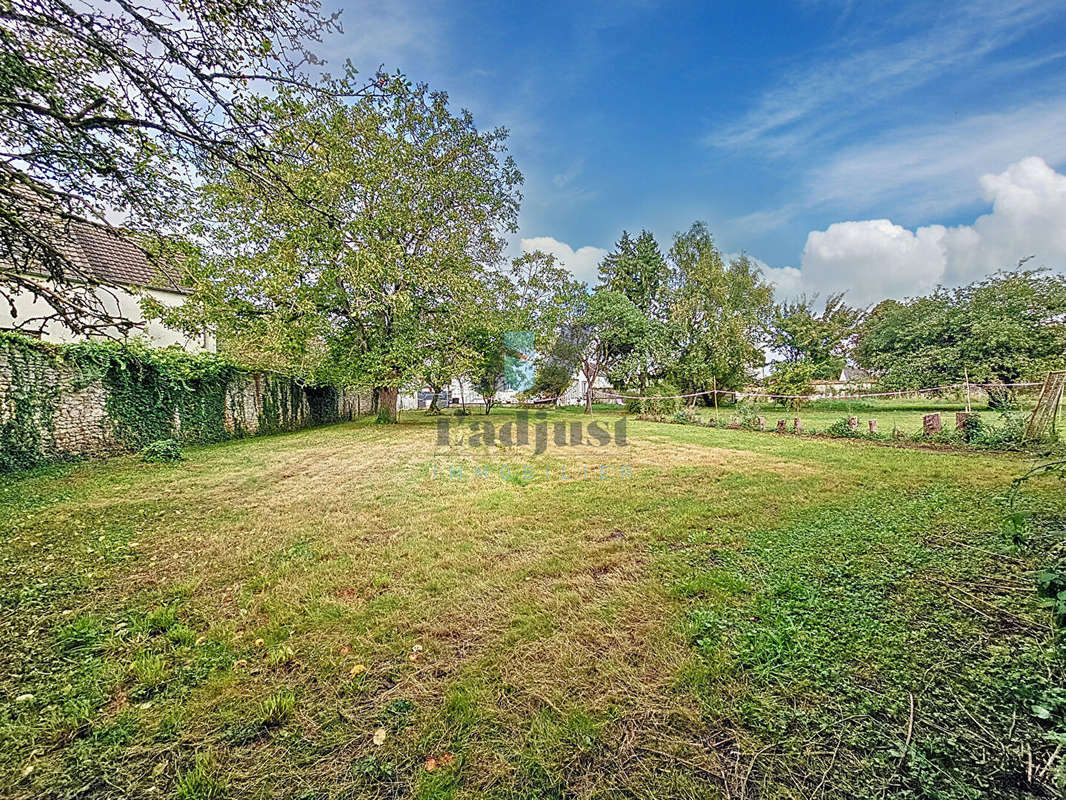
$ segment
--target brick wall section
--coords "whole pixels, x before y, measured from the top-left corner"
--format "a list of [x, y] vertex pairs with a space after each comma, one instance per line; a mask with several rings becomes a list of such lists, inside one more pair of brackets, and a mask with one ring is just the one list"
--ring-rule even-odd
[[[28, 344], [14, 346], [0, 338], [0, 432], [5, 434], [0, 447], [38, 450], [35, 461], [46, 461], [73, 456], [101, 456], [119, 453], [127, 449], [115, 435], [115, 425], [108, 413], [108, 390], [103, 378], [86, 372], [63, 356], [62, 346]], [[330, 406], [324, 409], [320, 398], [316, 420], [306, 390], [278, 374], [238, 373], [226, 388], [224, 424], [229, 434], [234, 437], [309, 427], [322, 421], [323, 414], [331, 421], [352, 419], [370, 411], [371, 393], [340, 388], [327, 394]], [[183, 436], [179, 412], [175, 412], [174, 435], [187, 441], [196, 441], [188, 430]], [[0, 464], [26, 459], [23, 451], [17, 459], [14, 453], [0, 453]], [[284, 394], [284, 402], [269, 409], [268, 393], [275, 399]]]

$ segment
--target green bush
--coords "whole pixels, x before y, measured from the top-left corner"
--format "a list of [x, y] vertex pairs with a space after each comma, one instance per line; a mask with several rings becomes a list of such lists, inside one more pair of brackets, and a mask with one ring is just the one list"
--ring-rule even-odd
[[692, 409], [687, 407], [683, 407], [674, 412], [672, 418], [672, 422], [679, 424], [697, 424], [700, 420], [698, 414]]
[[859, 438], [860, 434], [858, 430], [854, 429], [850, 426], [848, 418], [844, 418], [833, 423], [825, 431], [826, 435], [836, 438]]
[[[799, 362], [793, 363], [781, 362], [774, 365], [773, 373], [767, 382], [767, 387], [772, 394], [789, 395], [810, 395], [813, 389], [813, 382], [814, 369], [808, 362]], [[804, 400], [794, 399], [776, 398], [775, 402], [787, 408], [795, 410], [803, 404]]]
[[636, 388], [627, 389], [623, 393], [627, 395], [644, 395], [639, 398], [630, 398], [625, 400], [625, 408], [629, 413], [663, 416], [671, 416], [684, 406], [684, 401], [675, 397], [682, 392], [674, 385], [665, 381], [653, 381], [643, 391]]
[[1026, 414], [1006, 412], [1001, 415], [1001, 423], [997, 425], [978, 424], [968, 431], [964, 429], [963, 433], [967, 442], [973, 447], [981, 449], [1004, 450], [1023, 450], [1026, 444], [1024, 435], [1027, 421]]
[[[838, 438], [860, 439], [878, 441], [888, 438], [885, 434], [871, 432], [861, 427], [852, 428], [849, 423], [849, 418], [844, 418], [832, 424], [825, 430], [825, 434], [831, 437]], [[895, 432], [891, 435], [895, 438]]]
[[741, 428], [752, 430], [759, 430], [759, 424], [758, 422], [759, 416], [757, 408], [751, 400], [746, 399], [737, 403], [734, 410], [739, 417], [739, 424]]
[[152, 442], [141, 451], [141, 460], [150, 463], [172, 463], [182, 461], [184, 457], [182, 453], [180, 444], [175, 439], [163, 439]]

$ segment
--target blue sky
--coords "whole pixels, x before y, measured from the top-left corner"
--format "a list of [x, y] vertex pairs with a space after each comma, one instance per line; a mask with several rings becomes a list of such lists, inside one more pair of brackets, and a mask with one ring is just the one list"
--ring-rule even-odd
[[623, 228], [652, 230], [666, 248], [673, 233], [697, 219], [706, 220], [724, 252], [746, 251], [763, 262], [782, 292], [847, 290], [855, 302], [919, 293], [939, 283], [965, 282], [1028, 255], [1055, 269], [1066, 263], [1066, 155], [1066, 6], [1060, 2], [874, 3], [851, 2], [737, 3], [604, 2], [515, 4], [470, 2], [409, 3], [402, 1], [342, 7], [345, 33], [326, 42], [322, 53], [335, 65], [346, 57], [366, 73], [382, 65], [449, 92], [454, 104], [471, 109], [480, 127], [503, 125], [511, 130], [510, 148], [526, 178], [520, 228], [511, 251], [540, 246], [558, 253], [581, 277], [589, 277], [602, 249], [611, 247]]

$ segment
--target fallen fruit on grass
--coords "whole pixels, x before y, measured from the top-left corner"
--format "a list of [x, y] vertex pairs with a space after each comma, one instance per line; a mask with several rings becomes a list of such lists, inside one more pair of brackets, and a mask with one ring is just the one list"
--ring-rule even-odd
[[379, 745], [383, 744], [387, 736], [387, 734], [384, 728], [378, 728], [375, 732], [373, 736], [373, 742], [375, 745]]
[[259, 648], [264, 647], [265, 643], [264, 639], [260, 638], [257, 638], [254, 643], [255, 647]]
[[425, 763], [425, 768], [426, 772], [433, 772], [437, 767], [437, 760], [433, 757], [429, 757]]
[[454, 756], [450, 753], [443, 753], [438, 760], [439, 766], [446, 766], [451, 764], [454, 760]]
[[351, 668], [350, 675], [354, 677], [366, 671], [366, 666], [362, 664], [356, 664]]
[[342, 655], [346, 655], [351, 652], [349, 651], [351, 650], [350, 646], [346, 645], [345, 645], [340, 648], [340, 652]]

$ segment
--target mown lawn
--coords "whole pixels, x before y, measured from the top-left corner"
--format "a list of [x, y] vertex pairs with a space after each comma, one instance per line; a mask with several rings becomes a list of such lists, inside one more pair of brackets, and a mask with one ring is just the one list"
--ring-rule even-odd
[[[1060, 557], [1066, 506], [1062, 483], [1049, 479], [1027, 484], [1020, 508], [1030, 514], [1020, 536], [1008, 536], [1000, 496], [1029, 463], [1017, 457], [939, 452], [628, 420], [626, 447], [438, 447], [434, 420], [409, 413], [397, 427], [357, 423], [192, 449], [180, 465], [148, 465], [132, 457], [55, 468], [4, 479], [0, 487], [0, 797], [562, 798], [1051, 797], [1062, 790], [1066, 703], [1062, 647], [1037, 593], [1035, 571]], [[514, 415], [500, 409], [490, 417], [498, 425]], [[551, 422], [582, 416], [556, 411]]]

